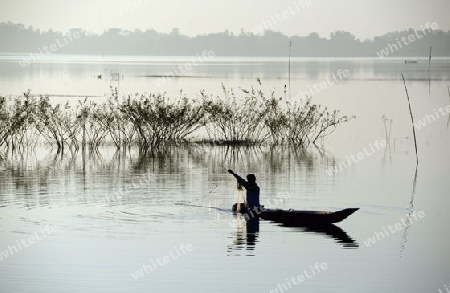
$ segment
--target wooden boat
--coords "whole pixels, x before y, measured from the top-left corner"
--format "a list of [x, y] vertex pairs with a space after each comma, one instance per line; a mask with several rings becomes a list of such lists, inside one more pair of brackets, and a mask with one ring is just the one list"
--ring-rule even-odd
[[[322, 226], [340, 222], [342, 221], [359, 209], [360, 208], [349, 208], [334, 212], [328, 211], [312, 211], [296, 210], [266, 209], [262, 208], [259, 210], [247, 210], [241, 203], [241, 213], [245, 214], [245, 217], [249, 219], [256, 216], [262, 219], [284, 224], [287, 226]], [[237, 212], [237, 204], [234, 204], [232, 210]]]
[[285, 210], [275, 210], [265, 209], [259, 216], [263, 219], [285, 224], [286, 225], [307, 225], [316, 226], [327, 225], [340, 222], [342, 221], [359, 209], [360, 208], [348, 208], [343, 210], [334, 212], [324, 211], [307, 211]]

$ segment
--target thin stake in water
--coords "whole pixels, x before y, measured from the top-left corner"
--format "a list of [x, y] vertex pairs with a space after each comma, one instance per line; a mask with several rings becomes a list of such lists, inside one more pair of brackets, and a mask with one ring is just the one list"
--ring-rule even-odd
[[[448, 93], [448, 97], [450, 100], [450, 85], [447, 86]], [[450, 115], [449, 115], [447, 123], [447, 130], [449, 128], [450, 120]]]
[[431, 87], [431, 70], [430, 72], [431, 66], [431, 60], [432, 48], [430, 45], [429, 58], [428, 70], [429, 74], [429, 95], [430, 97]]
[[403, 74], [401, 74], [405, 88], [405, 90], [408, 102], [410, 114], [412, 122], [413, 135], [415, 147], [416, 157], [416, 168], [418, 164], [418, 155], [417, 144], [415, 131], [413, 115], [412, 113], [410, 101], [409, 95], [408, 93], [406, 83]]
[[293, 41], [289, 40], [289, 55], [288, 72], [288, 76], [289, 92], [289, 98], [291, 97], [290, 92], [291, 94], [291, 84], [290, 80], [291, 80], [290, 76], [291, 72], [291, 62], [290, 64], [291, 52], [292, 42]]

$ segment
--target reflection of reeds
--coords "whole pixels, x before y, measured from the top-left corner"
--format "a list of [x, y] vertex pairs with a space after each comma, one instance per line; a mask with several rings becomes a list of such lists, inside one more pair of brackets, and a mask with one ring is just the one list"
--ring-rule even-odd
[[[111, 147], [99, 147], [97, 153], [91, 153], [84, 150], [56, 154], [50, 150], [39, 147], [38, 152], [49, 151], [47, 156], [30, 156], [24, 159], [18, 155], [0, 163], [0, 186], [10, 186], [16, 195], [32, 194], [25, 198], [28, 207], [40, 204], [39, 200], [50, 195], [49, 200], [66, 200], [71, 203], [97, 203], [106, 199], [118, 200], [118, 204], [142, 205], [151, 201], [154, 205], [155, 194], [143, 186], [142, 190], [133, 191], [134, 196], [129, 196], [124, 187], [138, 185], [145, 175], [156, 174], [155, 182], [150, 185], [158, 184], [158, 190], [166, 191], [171, 189], [174, 185], [187, 193], [180, 194], [180, 200], [200, 203], [207, 199], [224, 200], [220, 205], [214, 203], [214, 206], [230, 206], [230, 198], [221, 196], [233, 190], [223, 186], [218, 182], [232, 178], [222, 176], [229, 165], [238, 170], [255, 173], [260, 186], [264, 186], [265, 196], [269, 198], [281, 190], [293, 194], [298, 192], [298, 177], [307, 174], [308, 182], [313, 186], [323, 181], [316, 167], [322, 169], [321, 161], [312, 149], [305, 152], [295, 153], [296, 148], [284, 145], [269, 147], [203, 146], [195, 144], [188, 144], [182, 147], [176, 146], [165, 147], [163, 152], [156, 152], [151, 155], [140, 156], [137, 147], [132, 147], [130, 152], [125, 153], [121, 150], [112, 156]], [[74, 196], [60, 198], [56, 195], [63, 191], [73, 192]], [[127, 194], [120, 199], [114, 195], [117, 190], [122, 190]], [[6, 197], [5, 200], [16, 200], [16, 197]], [[105, 195], [104, 188], [109, 191]]]
[[414, 142], [415, 146], [416, 160], [416, 165], [418, 165], [418, 154], [416, 137], [415, 130], [414, 121], [412, 112], [411, 107], [410, 100], [406, 84], [403, 74], [401, 74], [403, 81], [407, 98], [408, 102], [410, 115], [411, 117], [413, 133]]

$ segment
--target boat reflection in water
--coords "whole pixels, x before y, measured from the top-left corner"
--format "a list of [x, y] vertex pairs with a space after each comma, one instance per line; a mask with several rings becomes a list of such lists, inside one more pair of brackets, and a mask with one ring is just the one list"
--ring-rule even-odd
[[[228, 246], [228, 255], [242, 255], [237, 252], [240, 251], [246, 251], [245, 256], [254, 256], [255, 247], [258, 241], [260, 227], [260, 217], [255, 217], [251, 218], [246, 222], [244, 217], [239, 213], [236, 214], [237, 220], [237, 230], [232, 244]], [[318, 226], [311, 226], [297, 225], [289, 222], [267, 221], [269, 222], [278, 224], [278, 226], [289, 229], [292, 231], [304, 232], [309, 233], [314, 233], [334, 239], [336, 243], [340, 244], [344, 249], [354, 249], [359, 247], [359, 244], [341, 228], [333, 224], [322, 225]]]
[[297, 231], [302, 232], [310, 232], [327, 235], [328, 236], [335, 239], [337, 243], [342, 244], [344, 248], [357, 248], [359, 247], [358, 243], [347, 234], [344, 230], [337, 226], [333, 224], [326, 225], [322, 226], [297, 226], [289, 224], [280, 223], [279, 226], [288, 227], [292, 228]]

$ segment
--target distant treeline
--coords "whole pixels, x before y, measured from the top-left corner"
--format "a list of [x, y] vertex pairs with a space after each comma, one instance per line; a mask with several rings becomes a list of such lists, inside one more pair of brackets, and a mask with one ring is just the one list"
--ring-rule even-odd
[[[78, 28], [71, 29], [69, 33], [62, 33], [51, 30], [47, 31], [42, 31], [31, 26], [27, 28], [22, 24], [7, 23], [0, 23], [0, 53], [50, 54], [49, 51], [58, 54], [126, 55], [169, 56], [195, 56], [205, 50], [213, 50], [216, 56], [287, 56], [289, 52], [289, 41], [292, 41], [291, 56], [306, 57], [379, 57], [382, 51], [390, 53], [381, 55], [387, 57], [426, 57], [429, 53], [429, 48], [433, 47], [432, 56], [450, 56], [450, 31], [446, 32], [437, 29], [426, 31], [410, 29], [404, 31], [387, 33], [371, 40], [359, 40], [353, 34], [343, 31], [336, 31], [327, 38], [322, 38], [316, 32], [306, 36], [294, 36], [290, 38], [282, 33], [266, 30], [263, 35], [242, 31], [237, 35], [227, 31], [219, 33], [190, 37], [180, 34], [179, 30], [175, 28], [171, 33], [159, 33], [153, 29], [129, 31], [113, 28], [99, 35], [90, 33]], [[52, 45], [54, 50], [49, 50]]]

